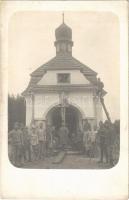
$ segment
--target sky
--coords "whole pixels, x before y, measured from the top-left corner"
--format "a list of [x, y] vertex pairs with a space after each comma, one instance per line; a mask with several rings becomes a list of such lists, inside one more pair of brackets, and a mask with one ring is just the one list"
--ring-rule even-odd
[[[105, 98], [105, 103], [112, 120], [119, 119], [120, 106], [119, 75], [120, 65], [119, 60], [120, 56], [119, 54], [120, 48], [119, 44], [120, 40], [119, 35], [119, 22], [117, 16], [110, 12], [79, 12], [64, 12], [65, 23], [72, 28], [72, 38], [74, 43], [73, 50], [73, 56], [85, 64], [98, 73], [98, 75], [104, 83], [104, 89], [108, 92]], [[8, 65], [9, 81], [9, 85], [8, 89], [10, 94], [19, 94], [25, 90], [29, 82], [30, 78], [30, 74], [36, 69], [49, 60], [54, 57], [56, 53], [54, 45], [55, 37], [55, 30], [62, 22], [62, 12], [32, 11], [26, 11], [24, 12], [18, 12], [13, 15], [10, 19], [8, 27], [8, 50], [9, 54]]]

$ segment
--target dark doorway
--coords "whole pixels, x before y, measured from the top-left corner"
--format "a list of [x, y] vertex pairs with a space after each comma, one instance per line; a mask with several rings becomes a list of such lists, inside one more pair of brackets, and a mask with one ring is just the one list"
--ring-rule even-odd
[[[65, 114], [66, 126], [68, 127], [69, 131], [70, 134], [75, 133], [76, 133], [78, 128], [82, 125], [82, 117], [80, 112], [76, 107], [69, 105], [70, 106], [66, 107]], [[48, 112], [46, 119], [48, 123], [54, 126], [55, 126], [56, 130], [58, 130], [60, 128], [61, 124], [61, 108], [57, 106], [53, 108]]]

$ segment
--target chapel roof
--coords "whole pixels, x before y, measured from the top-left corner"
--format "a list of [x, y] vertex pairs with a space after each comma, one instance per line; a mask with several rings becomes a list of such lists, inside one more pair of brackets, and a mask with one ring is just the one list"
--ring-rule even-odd
[[65, 55], [60, 55], [56, 56], [41, 66], [33, 72], [32, 72], [31, 76], [39, 76], [44, 74], [44, 71], [49, 70], [64, 70], [69, 69], [67, 70], [74, 69], [83, 70], [83, 73], [92, 75], [97, 75], [97, 73], [87, 66], [72, 56], [70, 56], [66, 54], [67, 55], [63, 54]]
[[[84, 75], [90, 82], [91, 85], [95, 85], [97, 80], [96, 75], [97, 77], [97, 73], [86, 65], [81, 62], [72, 56], [72, 53], [67, 51], [67, 47], [66, 49], [66, 50], [62, 49], [58, 52], [56, 52], [56, 56], [49, 60], [49, 61], [42, 65], [33, 72], [31, 74], [31, 78], [28, 86], [24, 92], [21, 94], [25, 95], [32, 92], [35, 87], [39, 87], [37, 85], [38, 81], [40, 81], [44, 74], [49, 70], [80, 70]], [[62, 44], [63, 46], [65, 41], [66, 45], [66, 46], [69, 45], [72, 47], [73, 44], [72, 39], [72, 29], [64, 23], [64, 19], [63, 22], [55, 31], [56, 42], [55, 43], [56, 49], [58, 44], [62, 47]]]

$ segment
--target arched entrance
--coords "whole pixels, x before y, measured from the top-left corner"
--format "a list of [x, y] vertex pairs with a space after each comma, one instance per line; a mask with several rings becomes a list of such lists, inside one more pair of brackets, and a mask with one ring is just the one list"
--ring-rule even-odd
[[[74, 107], [76, 106], [70, 105], [69, 106], [65, 108], [65, 118], [66, 126], [68, 127], [69, 131], [70, 134], [75, 133], [77, 133], [78, 128], [82, 128], [82, 115], [78, 108]], [[62, 120], [61, 117], [61, 106], [60, 108], [57, 104], [57, 106], [55, 106], [51, 109], [48, 112], [46, 116], [46, 122], [50, 124], [55, 127], [58, 132], [59, 127], [60, 128]]]

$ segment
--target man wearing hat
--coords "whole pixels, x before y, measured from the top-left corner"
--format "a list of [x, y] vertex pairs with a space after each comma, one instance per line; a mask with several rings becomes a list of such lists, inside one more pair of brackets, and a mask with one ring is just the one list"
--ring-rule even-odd
[[68, 137], [69, 131], [65, 124], [66, 123], [62, 123], [62, 124], [59, 130], [59, 138], [60, 142], [60, 146], [63, 150], [66, 146], [67, 148], [68, 142]]
[[23, 146], [24, 160], [27, 161], [31, 161], [31, 145], [30, 140], [31, 138], [29, 137], [31, 137], [29, 133], [28, 128], [26, 125], [23, 130]]
[[21, 153], [22, 149], [21, 150], [22, 146], [22, 133], [19, 127], [19, 125], [17, 121], [14, 125], [14, 129], [9, 133], [9, 141], [10, 139], [12, 144], [13, 150], [13, 155], [14, 159], [13, 164], [17, 166], [18, 167], [20, 167], [22, 164], [21, 155], [22, 151]]
[[106, 142], [108, 157], [108, 163], [112, 166], [114, 165], [113, 161], [114, 163], [113, 156], [113, 149], [115, 140], [115, 136], [114, 132], [115, 132], [113, 125], [110, 121], [106, 120], [104, 125], [105, 125], [106, 138]]
[[39, 143], [38, 136], [35, 125], [32, 125], [31, 128], [30, 132], [31, 130], [31, 144], [33, 155], [33, 160], [37, 160], [38, 159], [39, 151], [38, 145]]
[[103, 163], [105, 157], [105, 159], [108, 164], [108, 150], [107, 146], [108, 148], [107, 144], [108, 146], [107, 139], [107, 131], [105, 125], [102, 121], [99, 122], [99, 126], [98, 135], [99, 139], [100, 153], [100, 159], [99, 163]]
[[39, 142], [39, 157], [40, 159], [44, 159], [44, 158], [46, 155], [46, 131], [45, 124], [41, 123], [40, 123], [38, 128], [37, 131]]

